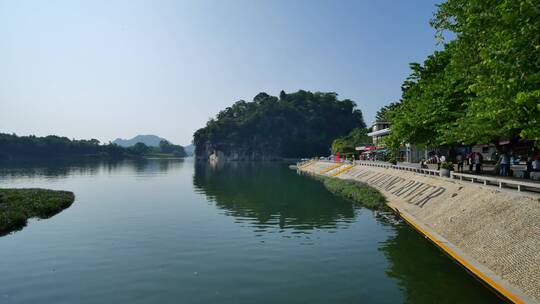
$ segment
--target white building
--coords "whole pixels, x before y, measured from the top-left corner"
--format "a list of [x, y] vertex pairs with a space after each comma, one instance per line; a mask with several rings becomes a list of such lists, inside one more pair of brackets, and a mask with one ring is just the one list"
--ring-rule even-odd
[[[414, 145], [410, 144], [406, 144], [401, 147], [399, 152], [397, 156], [398, 161], [402, 161], [414, 163], [418, 163], [422, 158], [426, 158], [427, 153], [425, 149], [417, 149]], [[367, 135], [372, 137], [373, 145], [377, 147], [381, 145], [381, 139], [391, 133], [391, 129], [389, 123], [385, 122], [375, 122], [372, 127], [372, 132], [367, 133]]]
[[385, 122], [377, 122], [373, 124], [372, 128], [372, 132], [367, 133], [367, 135], [372, 137], [373, 139], [373, 145], [378, 146], [376, 145], [380, 144], [380, 140], [385, 136], [390, 134], [391, 130], [389, 127], [389, 123]]

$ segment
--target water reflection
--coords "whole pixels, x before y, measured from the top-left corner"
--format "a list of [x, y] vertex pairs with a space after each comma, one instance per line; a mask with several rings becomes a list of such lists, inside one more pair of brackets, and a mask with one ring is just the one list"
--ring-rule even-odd
[[[227, 214], [236, 217], [236, 221], [249, 223], [257, 229], [264, 229], [269, 226], [279, 227], [281, 229], [292, 228], [296, 230], [310, 230], [316, 228], [336, 228], [353, 221], [355, 217], [355, 208], [352, 204], [337, 198], [320, 186], [318, 182], [298, 176], [284, 164], [282, 165], [260, 163], [238, 162], [227, 162], [214, 166], [204, 163], [195, 163], [195, 171], [193, 179], [193, 183], [196, 189], [207, 196], [208, 200], [212, 201]], [[306, 199], [306, 193], [309, 193], [309, 199]]]
[[100, 173], [114, 174], [119, 171], [134, 172], [138, 174], [148, 174], [165, 173], [172, 169], [178, 170], [183, 166], [185, 161], [182, 159], [136, 159], [114, 160], [84, 159], [44, 160], [20, 161], [0, 162], [0, 179], [33, 178], [62, 179], [67, 178], [73, 175], [78, 176], [94, 176]]
[[68, 303], [111, 303], [156, 302], [141, 295], [160, 295], [160, 302], [173, 302], [181, 299], [186, 303], [429, 303], [497, 303], [497, 299], [410, 228], [399, 224], [388, 214], [377, 213], [375, 220], [371, 212], [332, 195], [317, 181], [298, 175], [284, 164], [246, 163], [219, 164], [215, 167], [179, 160], [147, 160], [54, 162], [0, 165], [0, 185], [55, 187], [74, 191], [79, 201], [67, 211], [49, 220], [34, 223], [21, 232], [0, 239], [0, 256], [2, 272], [10, 275], [0, 276], [0, 303], [38, 302], [57, 303], [60, 296]]
[[[471, 276], [467, 275], [463, 269], [452, 261], [433, 245], [405, 224], [394, 225], [395, 235], [389, 238], [380, 245], [379, 249], [389, 261], [387, 272], [388, 276], [398, 279], [400, 288], [404, 293], [406, 303], [502, 303], [502, 301]], [[450, 286], [460, 292], [448, 292]], [[384, 221], [384, 218], [378, 220]]]

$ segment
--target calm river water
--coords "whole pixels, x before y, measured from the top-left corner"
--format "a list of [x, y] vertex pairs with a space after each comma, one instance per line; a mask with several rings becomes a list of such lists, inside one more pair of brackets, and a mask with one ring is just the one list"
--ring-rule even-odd
[[405, 225], [388, 221], [369, 210], [332, 195], [318, 182], [288, 169], [286, 164], [266, 163], [231, 163], [216, 168], [197, 164], [190, 159], [107, 162], [25, 163], [0, 166], [0, 187], [39, 187], [70, 190], [76, 194], [76, 200], [70, 208], [47, 220], [31, 220], [23, 230], [0, 238], [0, 303], [379, 303], [497, 303], [498, 299], [414, 231]]

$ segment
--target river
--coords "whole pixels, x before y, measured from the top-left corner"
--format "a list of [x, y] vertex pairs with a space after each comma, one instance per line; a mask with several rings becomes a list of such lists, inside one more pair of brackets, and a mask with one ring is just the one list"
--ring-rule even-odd
[[73, 205], [50, 219], [32, 221], [22, 230], [0, 238], [0, 303], [302, 303], [496, 303], [500, 300], [416, 232], [407, 226], [331, 194], [318, 181], [297, 174], [282, 163], [229, 163], [214, 167], [190, 160], [152, 160], [107, 162], [93, 161], [49, 162], [30, 162], [0, 165], [0, 187], [40, 187], [73, 191], [77, 197]]

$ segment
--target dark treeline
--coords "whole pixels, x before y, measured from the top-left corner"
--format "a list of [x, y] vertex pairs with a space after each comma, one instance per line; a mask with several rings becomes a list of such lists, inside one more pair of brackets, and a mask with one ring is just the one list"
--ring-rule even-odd
[[186, 157], [187, 155], [183, 147], [179, 145], [175, 145], [171, 143], [166, 140], [161, 140], [158, 147], [148, 146], [146, 144], [139, 142], [132, 146], [127, 148], [128, 152], [132, 154], [138, 155], [142, 155], [157, 156], [166, 154], [171, 155], [177, 157]]
[[229, 159], [246, 160], [297, 157], [328, 154], [331, 143], [333, 139], [349, 133], [352, 129], [365, 126], [361, 112], [352, 100], [339, 100], [336, 93], [309, 92], [301, 90], [295, 93], [287, 94], [283, 90], [278, 98], [264, 93], [260, 93], [254, 97], [253, 102], [239, 101], [219, 113], [215, 119], [210, 119], [205, 126], [194, 133], [194, 142], [197, 157], [206, 157], [215, 151]]
[[44, 137], [37, 137], [33, 135], [27, 136], [18, 136], [14, 134], [10, 134], [0, 133], [0, 160], [27, 159], [52, 159], [76, 157], [92, 157], [113, 158], [140, 157], [150, 153], [166, 153], [181, 157], [185, 156], [185, 152], [181, 146], [173, 145], [167, 142], [160, 143], [160, 147], [149, 147], [142, 143], [138, 143], [132, 147], [124, 148], [112, 143], [101, 145], [99, 141], [95, 139], [85, 140], [78, 140], [52, 135]]
[[72, 140], [66, 137], [62, 137], [54, 135], [50, 135], [45, 137], [37, 137], [33, 135], [27, 136], [18, 136], [14, 134], [6, 134], [0, 133], [0, 159], [6, 160], [13, 159], [36, 158], [59, 158], [89, 156], [98, 156], [120, 158], [127, 156], [127, 149], [121, 147], [113, 144], [101, 145], [99, 141], [95, 139], [85, 140]]

